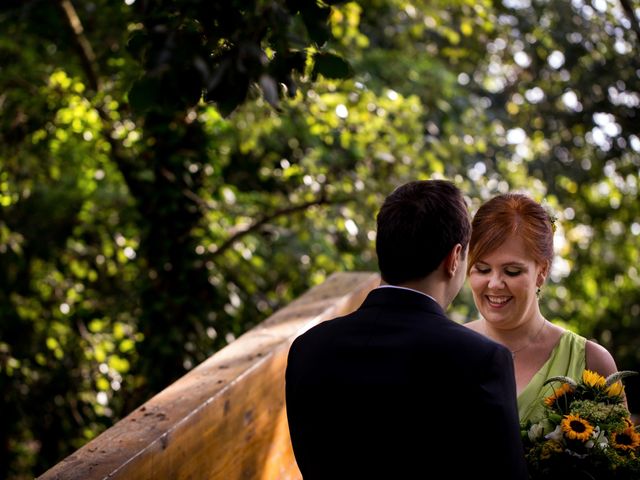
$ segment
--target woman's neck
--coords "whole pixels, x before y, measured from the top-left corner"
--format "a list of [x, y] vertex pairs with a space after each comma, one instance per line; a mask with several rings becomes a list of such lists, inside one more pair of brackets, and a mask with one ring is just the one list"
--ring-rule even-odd
[[540, 313], [535, 318], [517, 326], [511, 329], [501, 328], [497, 328], [489, 322], [482, 318], [481, 332], [490, 338], [506, 346], [511, 352], [514, 357], [518, 353], [527, 349], [539, 342], [543, 336], [547, 321]]

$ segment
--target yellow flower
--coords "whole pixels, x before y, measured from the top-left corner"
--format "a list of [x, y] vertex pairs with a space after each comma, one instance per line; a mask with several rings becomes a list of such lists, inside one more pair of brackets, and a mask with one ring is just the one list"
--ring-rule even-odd
[[607, 479], [619, 478], [640, 479], [640, 425], [634, 425], [624, 401], [624, 378], [637, 373], [627, 370], [616, 372], [605, 377], [595, 371], [583, 370], [577, 379], [562, 375], [549, 377], [544, 384], [553, 384], [553, 390], [549, 387], [549, 395], [544, 398], [544, 417], [536, 423], [528, 421], [522, 424], [526, 451], [525, 455], [532, 479], [540, 480], [570, 477], [568, 467], [578, 461], [585, 466], [585, 471], [603, 472]]
[[572, 440], [578, 440], [585, 442], [589, 440], [593, 431], [593, 426], [587, 421], [577, 415], [567, 414], [561, 422], [561, 427], [566, 437]]
[[609, 386], [606, 390], [606, 394], [610, 397], [615, 397], [620, 396], [622, 395], [624, 391], [624, 387], [621, 381], [617, 381]]
[[544, 403], [551, 408], [557, 401], [559, 399], [563, 396], [574, 391], [574, 389], [567, 383], [563, 383], [559, 389], [554, 390], [554, 394], [544, 399]]
[[613, 432], [611, 436], [611, 444], [615, 449], [620, 450], [627, 452], [637, 449], [640, 445], [640, 434], [637, 433], [633, 427], [628, 427], [620, 432]]
[[606, 378], [599, 374], [590, 370], [584, 370], [583, 375], [583, 381], [587, 386], [594, 387], [604, 387], [606, 382]]

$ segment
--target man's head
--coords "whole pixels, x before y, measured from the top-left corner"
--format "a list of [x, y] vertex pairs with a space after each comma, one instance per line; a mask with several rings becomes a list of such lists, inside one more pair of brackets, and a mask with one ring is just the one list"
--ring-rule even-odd
[[464, 199], [459, 189], [449, 181], [441, 180], [412, 181], [399, 187], [386, 198], [377, 216], [377, 229], [376, 248], [381, 276], [386, 283], [397, 285], [424, 278], [437, 269], [442, 262], [457, 244], [461, 244], [461, 255], [465, 258], [471, 231], [470, 219]]

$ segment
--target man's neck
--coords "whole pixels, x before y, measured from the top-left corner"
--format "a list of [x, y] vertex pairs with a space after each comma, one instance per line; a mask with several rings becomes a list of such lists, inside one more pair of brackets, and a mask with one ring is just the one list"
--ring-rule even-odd
[[437, 289], [434, 289], [430, 282], [428, 278], [419, 280], [406, 282], [394, 285], [381, 281], [380, 285], [384, 286], [400, 288], [412, 290], [425, 295], [429, 297], [438, 303], [441, 307], [445, 308], [442, 302], [442, 297], [437, 293]]

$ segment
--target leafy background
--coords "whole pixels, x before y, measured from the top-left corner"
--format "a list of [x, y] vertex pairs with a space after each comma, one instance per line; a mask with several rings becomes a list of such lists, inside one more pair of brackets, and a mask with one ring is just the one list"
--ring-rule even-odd
[[[639, 178], [640, 174], [640, 4], [636, 1], [444, 0], [360, 0], [355, 2], [302, 0], [124, 0], [7, 0], [0, 7], [0, 396], [0, 478], [23, 479], [40, 474], [210, 355], [335, 271], [376, 270], [374, 247], [375, 214], [382, 200], [397, 184], [414, 179], [446, 176], [467, 192], [470, 210], [500, 191], [526, 190], [557, 216], [557, 258], [541, 302], [546, 317], [606, 345], [621, 368], [640, 370]], [[478, 315], [466, 286], [451, 308], [452, 317], [461, 323]], [[631, 410], [640, 413], [640, 387], [627, 381]]]

